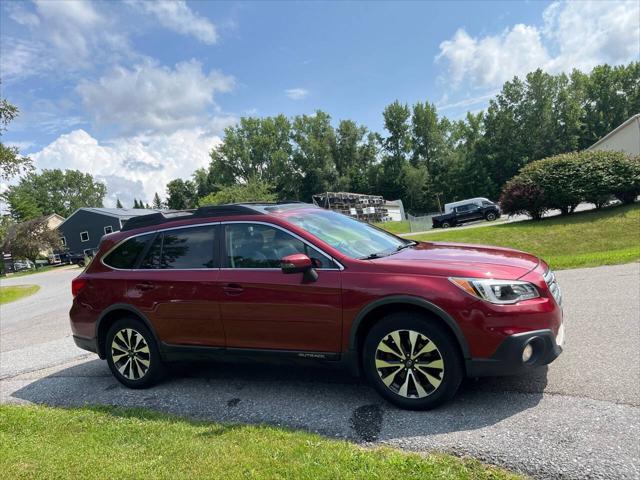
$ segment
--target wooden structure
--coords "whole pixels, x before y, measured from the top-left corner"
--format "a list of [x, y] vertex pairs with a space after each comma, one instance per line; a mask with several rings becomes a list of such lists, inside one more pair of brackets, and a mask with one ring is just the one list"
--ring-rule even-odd
[[327, 192], [319, 194], [313, 195], [314, 204], [323, 208], [333, 210], [355, 218], [369, 222], [382, 222], [390, 220], [383, 196], [361, 194], [346, 192]]

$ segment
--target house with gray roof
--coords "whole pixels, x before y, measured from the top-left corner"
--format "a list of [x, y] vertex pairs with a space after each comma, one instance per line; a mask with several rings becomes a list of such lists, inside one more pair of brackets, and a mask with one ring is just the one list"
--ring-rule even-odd
[[104, 208], [79, 208], [57, 227], [64, 246], [70, 253], [87, 255], [92, 256], [97, 250], [102, 236], [121, 230], [122, 226], [129, 218], [158, 212], [160, 210], [148, 209]]

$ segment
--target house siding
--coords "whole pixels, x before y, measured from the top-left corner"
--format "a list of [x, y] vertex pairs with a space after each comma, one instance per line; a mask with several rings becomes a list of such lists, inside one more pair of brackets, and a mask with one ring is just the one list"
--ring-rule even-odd
[[[113, 232], [119, 231], [121, 227], [119, 219], [105, 214], [84, 210], [78, 210], [67, 219], [63, 224], [58, 227], [58, 232], [66, 239], [66, 247], [70, 253], [75, 253], [80, 254], [89, 249], [93, 250], [97, 250], [101, 239], [105, 234], [103, 229], [108, 226], [112, 227]], [[85, 242], [81, 241], [81, 232], [88, 232], [89, 240]]]

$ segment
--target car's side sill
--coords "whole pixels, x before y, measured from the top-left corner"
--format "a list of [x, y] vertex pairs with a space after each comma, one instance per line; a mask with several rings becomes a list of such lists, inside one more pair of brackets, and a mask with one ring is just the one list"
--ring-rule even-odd
[[340, 353], [332, 352], [324, 352], [262, 349], [234, 348], [207, 346], [175, 345], [162, 342], [160, 348], [160, 352], [163, 360], [168, 362], [209, 360], [223, 357], [228, 358], [239, 358], [243, 357], [254, 358], [297, 358], [327, 361], [340, 361], [341, 357]]

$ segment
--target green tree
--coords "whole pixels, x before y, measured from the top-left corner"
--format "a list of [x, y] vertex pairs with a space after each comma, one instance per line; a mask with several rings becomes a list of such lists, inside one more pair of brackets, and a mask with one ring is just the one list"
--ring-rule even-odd
[[[288, 119], [282, 114], [275, 117], [258, 118], [246, 117], [241, 119], [238, 125], [226, 128], [223, 142], [212, 150], [209, 172], [214, 178], [207, 178], [207, 182], [199, 182], [198, 186], [207, 185], [209, 189], [215, 185], [233, 185], [239, 182], [247, 182], [253, 178], [274, 184], [279, 189], [289, 187], [290, 179], [286, 178], [286, 173], [290, 172], [291, 146], [290, 141], [291, 125]], [[198, 176], [202, 180], [202, 173]]]
[[205, 196], [199, 200], [199, 206], [247, 202], [272, 202], [277, 200], [277, 195], [273, 193], [273, 187], [262, 180], [254, 179], [246, 183], [222, 187], [218, 192]]
[[141, 208], [139, 203], [137, 199], [135, 197], [134, 200], [133, 207], [131, 208], [137, 209]]
[[337, 184], [338, 177], [333, 156], [336, 139], [334, 130], [330, 123], [331, 117], [323, 111], [316, 111], [314, 115], [304, 115], [295, 117], [292, 127], [292, 139], [294, 143], [291, 160], [292, 169], [288, 175], [288, 182], [280, 188], [282, 198], [298, 199], [311, 202], [313, 194], [333, 189]]
[[157, 192], [154, 195], [153, 201], [153, 205], [152, 205], [154, 209], [161, 209], [163, 208], [163, 204]]
[[119, 201], [119, 197], [118, 199], [117, 197], [116, 208], [123, 208], [123, 206], [120, 200]]
[[166, 199], [167, 208], [172, 209], [180, 210], [194, 208], [197, 206], [198, 198], [195, 184], [189, 180], [176, 179], [171, 181], [167, 184], [167, 201]]
[[406, 104], [402, 104], [397, 100], [385, 108], [383, 114], [385, 128], [389, 135], [383, 139], [383, 145], [386, 152], [382, 161], [382, 177], [380, 185], [381, 194], [387, 198], [393, 199], [402, 198], [404, 191], [402, 184], [404, 168], [407, 162], [407, 157], [411, 150], [411, 141], [409, 120], [410, 116], [409, 108]]
[[14, 218], [21, 221], [30, 219], [40, 215], [48, 215], [54, 213], [67, 217], [77, 209], [83, 207], [102, 207], [104, 198], [106, 194], [106, 186], [100, 182], [94, 180], [92, 175], [75, 170], [66, 170], [54, 169], [52, 170], [44, 170], [40, 173], [30, 172], [23, 176], [18, 184], [10, 186], [2, 196], [7, 203]]
[[60, 238], [58, 234], [55, 230], [51, 230], [43, 219], [39, 218], [26, 221], [16, 225], [14, 233], [8, 238], [3, 246], [3, 251], [10, 251], [14, 259], [28, 259], [35, 263], [37, 258], [44, 252], [51, 250], [57, 250], [62, 247]]
[[[18, 175], [23, 172], [33, 170], [31, 158], [20, 155], [18, 147], [12, 146], [8, 146], [0, 141], [0, 180], [7, 180]], [[19, 112], [18, 108], [10, 103], [5, 99], [0, 99], [0, 138], [7, 128], [8, 124], [18, 116]]]

